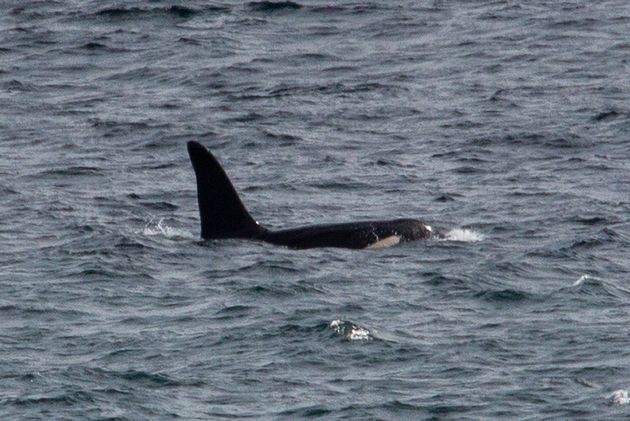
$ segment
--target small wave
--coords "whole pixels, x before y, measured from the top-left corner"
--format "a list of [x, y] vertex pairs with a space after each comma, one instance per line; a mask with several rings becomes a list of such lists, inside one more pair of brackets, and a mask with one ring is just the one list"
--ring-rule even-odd
[[595, 297], [599, 297], [608, 301], [611, 300], [619, 300], [625, 302], [630, 296], [630, 291], [608, 280], [600, 278], [587, 274], [583, 274], [569, 287], [561, 288], [560, 291], [569, 293], [576, 297], [588, 297], [589, 301]]
[[372, 335], [368, 329], [358, 326], [351, 322], [337, 319], [330, 322], [329, 327], [334, 332], [339, 335], [347, 339], [352, 340], [369, 340], [373, 339]]
[[448, 202], [455, 201], [457, 196], [460, 196], [456, 194], [444, 193], [434, 199], [435, 201], [440, 202]]
[[30, 92], [39, 90], [37, 86], [31, 83], [24, 82], [14, 79], [9, 81], [1, 83], [0, 86], [5, 90], [11, 92]]
[[74, 392], [70, 392], [45, 396], [39, 396], [41, 395], [13, 398], [8, 399], [8, 402], [20, 407], [21, 406], [45, 406], [66, 405], [71, 406], [86, 402], [92, 403], [94, 402], [94, 398], [91, 393], [78, 391]]
[[164, 218], [161, 218], [156, 222], [153, 220], [148, 223], [143, 229], [142, 234], [146, 236], [163, 236], [172, 239], [195, 239], [195, 236], [190, 232], [183, 229], [172, 227], [164, 222]]
[[573, 283], [572, 287], [576, 287], [581, 285], [587, 280], [591, 278], [588, 274], [584, 274], [580, 276], [580, 278]]
[[468, 229], [460, 228], [456, 228], [447, 232], [443, 235], [443, 239], [448, 241], [469, 242], [478, 242], [484, 240], [484, 235], [478, 232]]
[[303, 5], [290, 1], [280, 1], [276, 2], [270, 1], [254, 1], [248, 3], [248, 6], [252, 11], [270, 12], [281, 10], [294, 10], [301, 9]]
[[585, 216], [577, 216], [570, 219], [573, 221], [582, 224], [591, 226], [594, 225], [603, 225], [608, 223], [609, 222], [607, 218], [598, 216], [589, 217]]
[[286, 288], [273, 286], [255, 285], [239, 289], [238, 292], [240, 294], [257, 298], [266, 297], [287, 297], [293, 294]]
[[83, 45], [83, 48], [90, 50], [105, 49], [108, 47], [104, 44], [97, 42], [91, 41], [93, 42], [89, 42]]
[[167, 10], [169, 13], [175, 16], [183, 18], [188, 18], [195, 15], [199, 13], [199, 11], [195, 9], [189, 7], [178, 5], [171, 5]]
[[20, 194], [19, 192], [11, 188], [0, 184], [0, 195], [4, 196], [7, 195], [16, 195]]
[[69, 167], [46, 170], [38, 174], [38, 176], [48, 177], [51, 176], [91, 176], [102, 175], [103, 169], [97, 167], [89, 166], [71, 166]]
[[132, 369], [124, 372], [114, 373], [118, 376], [122, 378], [133, 382], [142, 383], [150, 385], [167, 386], [178, 386], [182, 384], [177, 381], [173, 379], [167, 375], [162, 373], [154, 373]]
[[604, 111], [600, 113], [593, 117], [593, 121], [598, 122], [603, 122], [607, 121], [612, 120], [620, 116], [620, 113], [613, 109], [605, 111]]
[[178, 207], [178, 206], [174, 204], [164, 201], [161, 201], [157, 202], [141, 202], [141, 204], [145, 207], [153, 210], [168, 211], [173, 211], [179, 208]]
[[342, 14], [358, 15], [372, 13], [376, 13], [391, 10], [391, 5], [386, 2], [381, 2], [377, 3], [373, 2], [359, 2], [347, 4], [335, 4], [343, 2], [329, 2], [329, 4], [318, 6], [316, 5], [310, 6], [310, 10], [317, 13], [341, 15]]
[[265, 129], [261, 130], [265, 136], [278, 144], [278, 146], [292, 146], [296, 144], [302, 140], [300, 137], [292, 134], [279, 132]]
[[244, 317], [249, 315], [256, 308], [252, 306], [242, 305], [232, 305], [221, 309], [214, 314], [223, 318], [229, 318]]
[[79, 47], [92, 52], [100, 52], [100, 51], [116, 53], [121, 52], [126, 52], [131, 50], [123, 48], [116, 47], [112, 47], [104, 43], [95, 41], [90, 41]]
[[475, 294], [475, 297], [491, 302], [518, 302], [526, 300], [532, 297], [531, 295], [524, 292], [512, 289], [505, 289], [501, 290], [492, 290], [482, 291]]
[[628, 391], [624, 389], [620, 389], [613, 392], [609, 395], [607, 397], [608, 401], [612, 404], [615, 405], [624, 405], [629, 404], [630, 400], [628, 396]]
[[168, 7], [151, 9], [147, 9], [136, 7], [127, 8], [123, 7], [113, 7], [105, 8], [97, 12], [96, 11], [96, 16], [112, 19], [125, 19], [138, 18], [147, 14], [163, 14], [166, 16], [171, 16], [184, 19], [189, 18], [199, 13], [199, 11], [189, 7], [175, 5]]
[[139, 250], [143, 250], [147, 247], [143, 244], [130, 238], [126, 238], [124, 237], [118, 241], [115, 245], [115, 248], [119, 249], [123, 249], [129, 251], [133, 249]]

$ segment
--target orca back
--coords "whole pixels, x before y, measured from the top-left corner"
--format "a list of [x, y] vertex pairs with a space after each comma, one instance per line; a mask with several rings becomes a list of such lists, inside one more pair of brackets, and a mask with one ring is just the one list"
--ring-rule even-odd
[[254, 238], [261, 235], [266, 231], [250, 215], [243, 204], [227, 175], [215, 157], [203, 146], [197, 142], [191, 140], [187, 145], [189, 155], [196, 175], [198, 200], [201, 224], [201, 237], [205, 239], [222, 238]]

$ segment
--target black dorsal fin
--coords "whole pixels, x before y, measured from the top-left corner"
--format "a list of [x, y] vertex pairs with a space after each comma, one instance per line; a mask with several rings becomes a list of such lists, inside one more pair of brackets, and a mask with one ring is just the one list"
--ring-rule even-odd
[[250, 216], [225, 172], [217, 160], [204, 146], [197, 142], [191, 141], [187, 144], [189, 154], [196, 176], [198, 197], [201, 225], [201, 237], [205, 239], [220, 238], [252, 238], [260, 236], [265, 230]]

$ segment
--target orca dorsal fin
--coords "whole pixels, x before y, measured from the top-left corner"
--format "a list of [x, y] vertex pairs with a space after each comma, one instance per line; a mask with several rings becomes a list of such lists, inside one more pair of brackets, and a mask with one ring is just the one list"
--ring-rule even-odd
[[241, 201], [231, 182], [222, 167], [213, 155], [204, 146], [197, 142], [191, 140], [187, 145], [189, 155], [196, 175], [198, 200], [201, 224], [201, 235], [202, 239], [223, 238], [253, 238], [259, 236], [265, 231], [250, 215]]

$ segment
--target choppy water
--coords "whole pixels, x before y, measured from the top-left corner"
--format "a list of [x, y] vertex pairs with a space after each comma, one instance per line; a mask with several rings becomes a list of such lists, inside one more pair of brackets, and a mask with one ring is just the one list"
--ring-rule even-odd
[[[326, 419], [606, 419], [627, 417], [630, 376], [630, 186], [630, 4], [625, 1], [437, 1], [355, 2], [57, 1], [3, 0], [0, 20], [0, 419], [297, 419], [315, 417]], [[272, 228], [373, 218], [421, 217], [448, 236], [377, 251], [321, 250], [295, 251], [248, 241], [200, 242], [194, 177], [184, 146], [188, 140], [200, 140], [219, 156], [254, 216]]]

